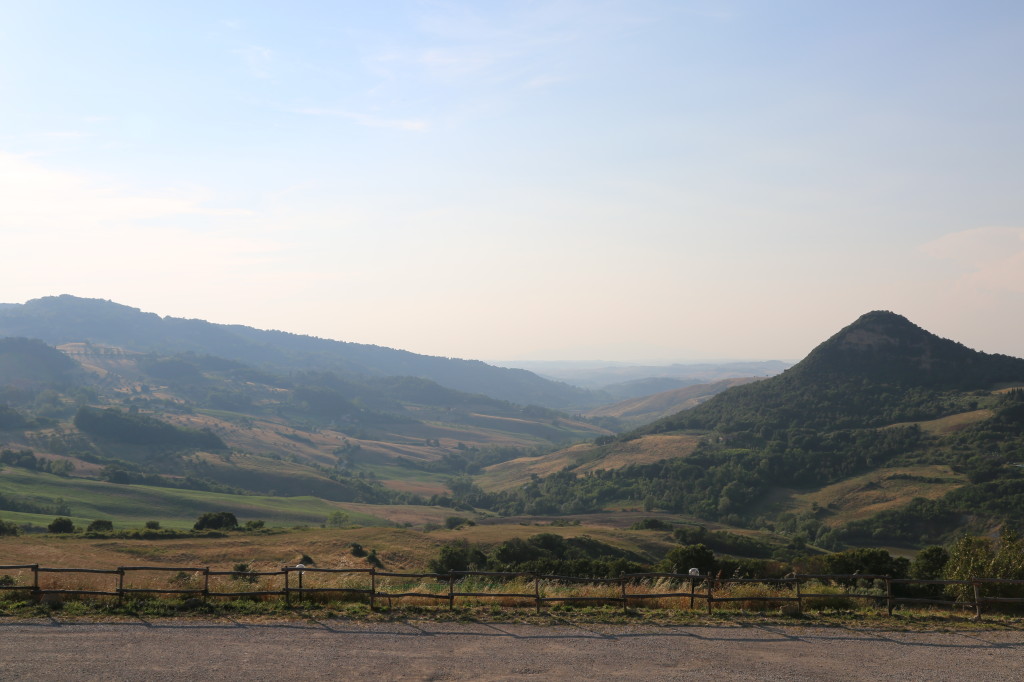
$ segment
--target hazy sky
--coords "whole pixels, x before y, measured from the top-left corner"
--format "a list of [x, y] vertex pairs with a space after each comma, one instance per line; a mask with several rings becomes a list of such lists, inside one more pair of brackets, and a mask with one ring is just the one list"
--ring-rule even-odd
[[15, 302], [62, 293], [109, 299], [155, 313], [277, 329], [442, 355], [488, 359], [795, 359], [869, 309], [890, 309], [937, 333], [985, 351], [1024, 356], [1024, 2], [915, 0], [368, 2], [0, 0], [0, 302]]

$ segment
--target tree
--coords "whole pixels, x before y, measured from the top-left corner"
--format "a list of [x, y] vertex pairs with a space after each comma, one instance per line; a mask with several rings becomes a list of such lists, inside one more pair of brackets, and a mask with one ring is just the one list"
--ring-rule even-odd
[[713, 551], [704, 544], [696, 544], [692, 545], [681, 545], [673, 548], [659, 564], [659, 568], [666, 571], [683, 573], [687, 572], [692, 568], [698, 569], [701, 575], [707, 575], [714, 571], [716, 563]]
[[18, 535], [20, 531], [16, 524], [12, 522], [6, 522], [0, 519], [0, 536], [6, 536], [4, 535], [14, 536]]
[[919, 552], [911, 564], [909, 573], [911, 578], [923, 580], [936, 580], [942, 577], [944, 569], [950, 558], [950, 554], [942, 546], [930, 546]]
[[113, 526], [112, 521], [103, 519], [97, 519], [92, 521], [87, 528], [87, 532], [108, 532], [113, 531]]
[[48, 532], [53, 533], [71, 533], [75, 532], [74, 522], [70, 518], [64, 517], [56, 517], [47, 527]]
[[329, 514], [325, 524], [327, 528], [344, 528], [348, 523], [349, 518], [346, 513], [340, 510], [336, 510]]
[[209, 512], [202, 514], [194, 525], [194, 530], [204, 530], [208, 529], [221, 530], [235, 530], [238, 526], [238, 522], [236, 516], [230, 512], [223, 511], [221, 512]]

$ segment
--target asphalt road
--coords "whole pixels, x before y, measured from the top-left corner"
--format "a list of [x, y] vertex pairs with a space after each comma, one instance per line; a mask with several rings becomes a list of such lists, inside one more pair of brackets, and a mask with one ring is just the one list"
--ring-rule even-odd
[[291, 623], [257, 623], [160, 619], [119, 623], [0, 620], [0, 680], [255, 680], [382, 679], [386, 680], [623, 679], [654, 680], [694, 679], [767, 680], [1024, 680], [1024, 630], [971, 631], [940, 633], [866, 631], [829, 627], [733, 626], [712, 627], [654, 626], [543, 626], [494, 623], [361, 623], [338, 621]]

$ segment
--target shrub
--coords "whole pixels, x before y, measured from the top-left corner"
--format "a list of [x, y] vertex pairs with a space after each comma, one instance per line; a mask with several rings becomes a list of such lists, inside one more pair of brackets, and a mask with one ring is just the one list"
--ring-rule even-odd
[[449, 530], [453, 530], [469, 522], [469, 520], [463, 517], [457, 516], [450, 516], [445, 519], [445, 527], [449, 529]]
[[4, 535], [14, 536], [19, 535], [20, 531], [17, 525], [12, 522], [6, 522], [0, 519], [0, 536], [6, 536]]
[[145, 528], [151, 530], [160, 530], [160, 521], [150, 520], [145, 522]]
[[632, 530], [660, 530], [664, 531], [673, 529], [671, 525], [657, 518], [643, 518], [632, 524], [630, 528]]
[[70, 518], [64, 517], [56, 517], [47, 527], [48, 532], [53, 533], [71, 533], [75, 532], [74, 522]]
[[112, 521], [104, 519], [96, 519], [90, 523], [86, 530], [89, 532], [110, 532], [114, 530]]
[[263, 520], [251, 520], [246, 522], [244, 528], [248, 531], [254, 531], [259, 530], [264, 528], [265, 524]]
[[238, 522], [236, 516], [230, 512], [208, 512], [201, 515], [197, 520], [193, 527], [196, 530], [214, 529], [215, 530], [235, 530], [238, 526]]
[[352, 556], [359, 557], [363, 557], [367, 556], [367, 551], [358, 543], [351, 543], [350, 548], [350, 552]]
[[246, 562], [235, 563], [232, 569], [235, 573], [235, 575], [231, 576], [233, 580], [250, 583], [251, 584], [257, 582], [258, 576], [254, 575], [250, 564]]

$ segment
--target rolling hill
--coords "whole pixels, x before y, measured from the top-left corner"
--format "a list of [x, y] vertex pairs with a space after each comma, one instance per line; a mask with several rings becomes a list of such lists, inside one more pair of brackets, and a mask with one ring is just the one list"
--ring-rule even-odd
[[108, 301], [63, 295], [35, 299], [22, 304], [0, 304], [0, 337], [23, 337], [41, 340], [52, 346], [86, 342], [140, 353], [209, 355], [276, 371], [329, 371], [348, 376], [367, 377], [403, 376], [424, 378], [449, 388], [521, 404], [573, 410], [608, 402], [607, 396], [543, 378], [527, 370], [496, 367], [480, 361], [430, 356], [372, 345], [345, 342], [236, 325], [215, 324], [201, 320], [164, 317]]
[[[87, 479], [92, 485], [145, 486], [167, 489], [166, 495], [212, 495], [313, 496], [334, 502], [420, 504], [448, 493], [446, 480], [488, 464], [611, 433], [599, 426], [547, 408], [518, 405], [477, 394], [468, 394], [416, 377], [343, 377], [327, 371], [276, 373], [227, 359], [191, 353], [161, 355], [81, 342], [54, 348], [38, 340], [7, 338], [0, 342], [0, 510], [46, 515], [59, 511], [58, 496], [71, 500]], [[68, 488], [65, 495], [28, 495], [26, 487], [11, 488], [14, 470], [51, 477], [46, 489]]]

